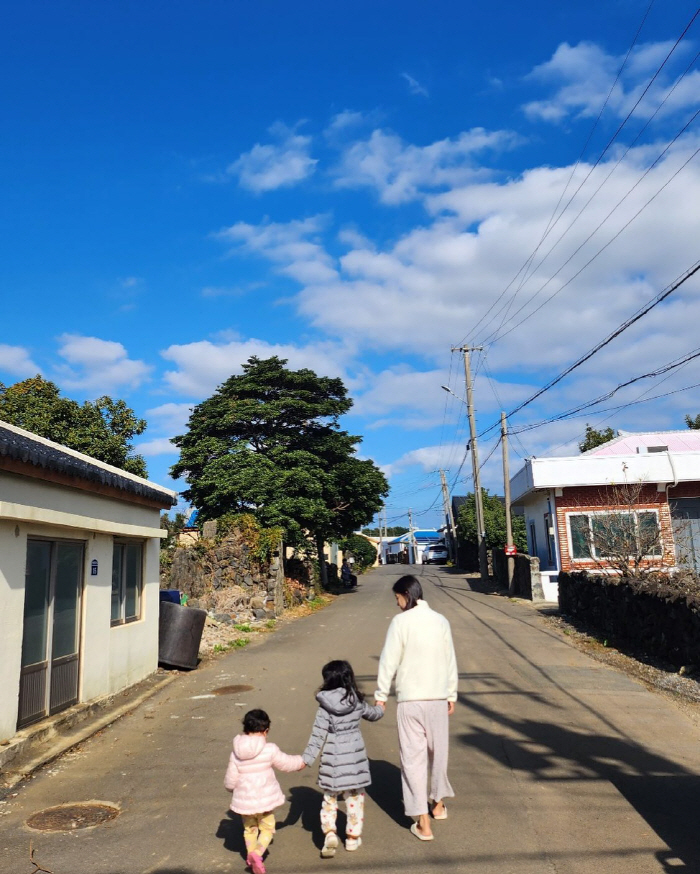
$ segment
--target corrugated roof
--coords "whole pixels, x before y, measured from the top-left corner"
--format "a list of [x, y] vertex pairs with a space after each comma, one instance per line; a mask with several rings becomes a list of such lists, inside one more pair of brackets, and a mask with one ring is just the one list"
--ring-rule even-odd
[[110, 486], [131, 494], [171, 506], [177, 502], [176, 493], [142, 478], [7, 423], [0, 421], [0, 455], [27, 464], [57, 473], [102, 485]]

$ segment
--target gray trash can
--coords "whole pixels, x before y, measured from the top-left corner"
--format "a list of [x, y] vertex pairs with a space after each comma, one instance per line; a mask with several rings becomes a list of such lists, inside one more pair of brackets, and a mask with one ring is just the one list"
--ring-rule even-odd
[[205, 610], [187, 607], [167, 601], [161, 601], [159, 617], [159, 663], [169, 666], [193, 670], [197, 665], [198, 653], [207, 612]]

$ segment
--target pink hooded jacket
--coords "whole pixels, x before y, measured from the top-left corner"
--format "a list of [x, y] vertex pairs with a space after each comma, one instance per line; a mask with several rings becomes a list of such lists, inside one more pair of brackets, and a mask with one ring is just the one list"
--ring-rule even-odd
[[233, 747], [224, 781], [225, 788], [233, 793], [230, 808], [234, 812], [244, 815], [266, 813], [283, 804], [285, 797], [272, 769], [290, 772], [301, 770], [304, 765], [303, 757], [296, 755], [288, 755], [280, 751], [276, 744], [267, 742], [266, 737], [260, 734], [240, 734], [234, 738]]

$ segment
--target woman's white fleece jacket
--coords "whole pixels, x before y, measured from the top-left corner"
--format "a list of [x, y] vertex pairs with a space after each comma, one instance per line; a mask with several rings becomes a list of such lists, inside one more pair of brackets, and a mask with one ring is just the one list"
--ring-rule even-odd
[[375, 694], [376, 701], [387, 701], [392, 681], [396, 676], [396, 694], [398, 702], [432, 700], [456, 701], [458, 676], [453, 642], [449, 622], [444, 616], [432, 610], [424, 600], [419, 600], [416, 606], [397, 615], [390, 624], [380, 659], [378, 678], [378, 688]]

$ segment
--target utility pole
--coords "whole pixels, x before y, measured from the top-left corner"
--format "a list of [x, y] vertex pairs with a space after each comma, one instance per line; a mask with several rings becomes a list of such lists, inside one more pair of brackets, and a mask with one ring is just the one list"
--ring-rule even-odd
[[[379, 554], [380, 564], [384, 564], [384, 540], [382, 524], [382, 513], [380, 512], [377, 517], [378, 521], [379, 533]], [[385, 510], [383, 507], [383, 511], [385, 514]]]
[[457, 545], [455, 525], [450, 499], [448, 487], [444, 469], [439, 470], [441, 480], [444, 508], [445, 516], [449, 527], [450, 541], [450, 556], [455, 566], [457, 557]]
[[509, 594], [513, 594], [514, 566], [515, 561], [514, 557], [511, 553], [514, 547], [513, 539], [511, 509], [511, 499], [509, 469], [508, 437], [506, 413], [501, 411], [501, 433], [503, 468], [505, 509], [506, 523], [506, 547], [507, 577]]
[[410, 559], [411, 559], [409, 563], [413, 564], [417, 563], [416, 560], [416, 552], [415, 541], [413, 532], [412, 511], [411, 509], [408, 510], [409, 528], [410, 552]]
[[475, 347], [463, 346], [461, 347], [453, 347], [452, 351], [462, 351], [464, 358], [464, 362], [469, 426], [470, 430], [470, 444], [475, 500], [479, 565], [480, 575], [483, 580], [488, 580], [488, 563], [484, 517], [483, 502], [478, 455], [477, 438], [473, 399], [473, 391], [470, 361], [470, 351], [482, 351], [483, 347]]

